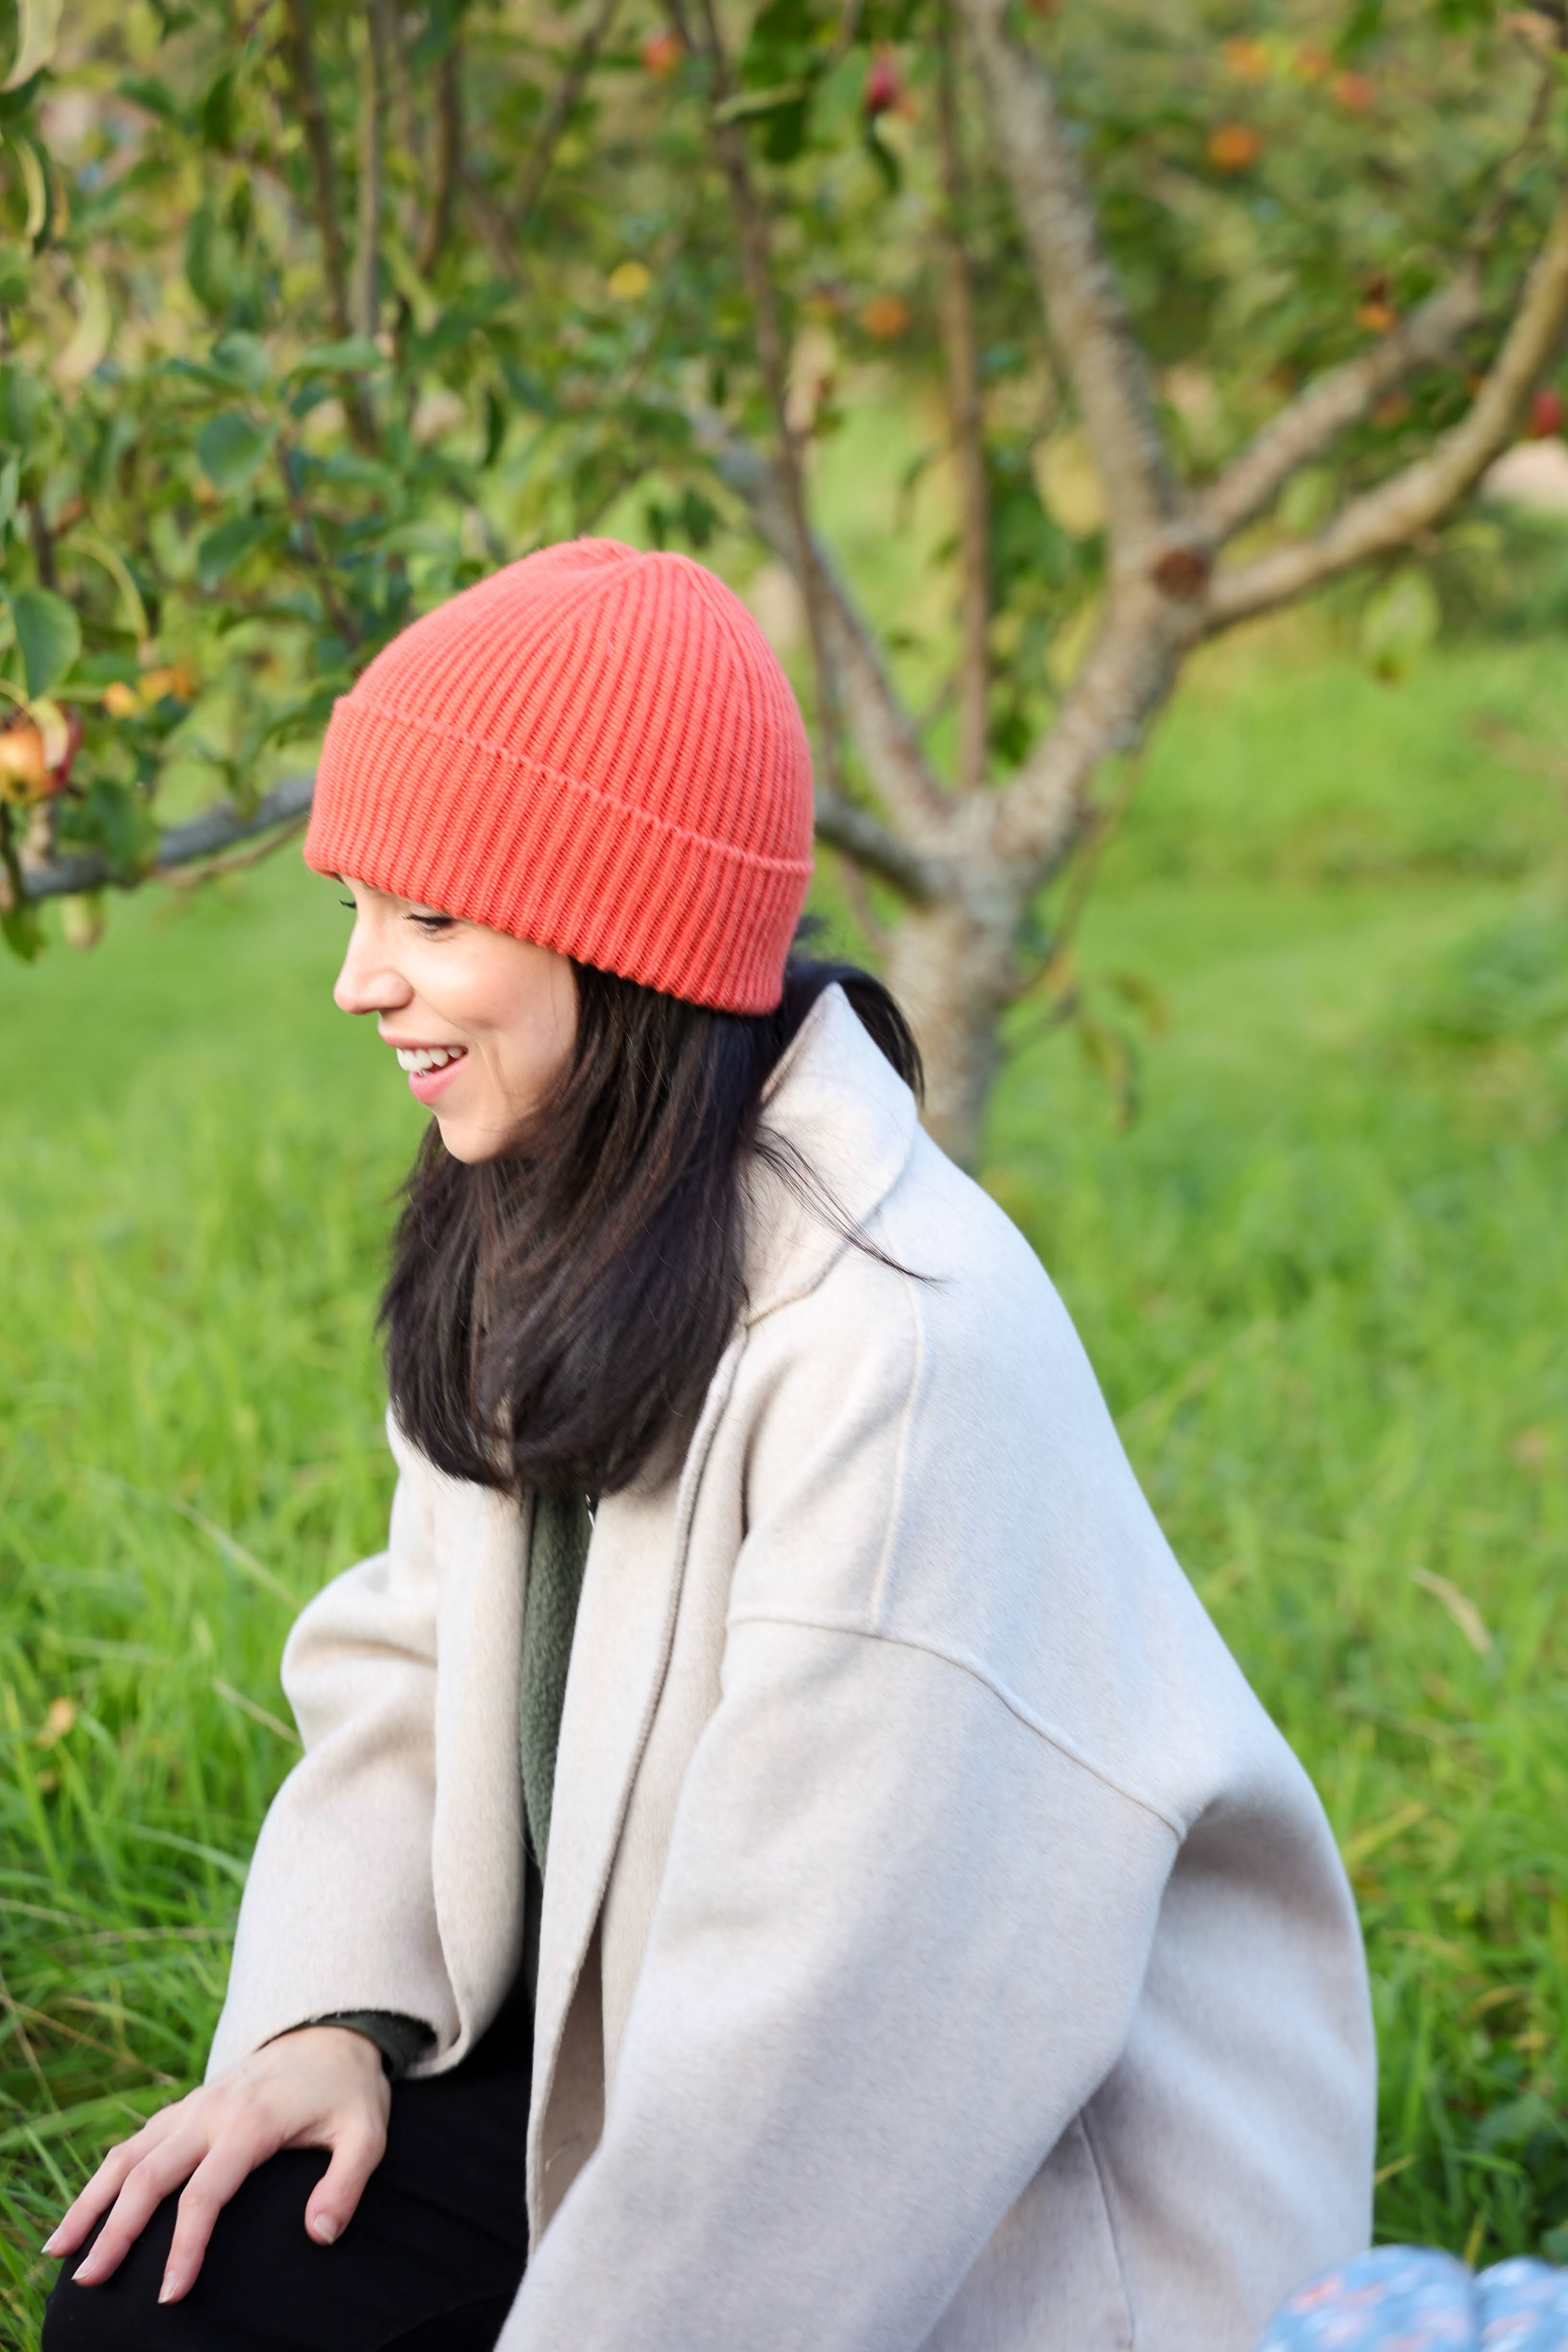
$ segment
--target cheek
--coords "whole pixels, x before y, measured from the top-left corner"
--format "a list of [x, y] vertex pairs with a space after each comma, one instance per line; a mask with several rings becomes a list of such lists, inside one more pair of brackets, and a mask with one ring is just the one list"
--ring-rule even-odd
[[501, 1065], [510, 1091], [531, 1108], [562, 1075], [571, 1056], [574, 1039], [573, 1029], [563, 1022], [556, 1008], [536, 1003], [529, 1008], [528, 1016], [510, 1029], [501, 1043]]

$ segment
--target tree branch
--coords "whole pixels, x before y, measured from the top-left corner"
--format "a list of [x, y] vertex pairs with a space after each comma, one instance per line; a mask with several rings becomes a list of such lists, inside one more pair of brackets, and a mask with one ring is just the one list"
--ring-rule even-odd
[[1410, 374], [1442, 359], [1482, 315], [1479, 271], [1471, 261], [1402, 322], [1362, 353], [1307, 386], [1263, 428], [1195, 505], [1195, 524], [1204, 543], [1220, 548], [1242, 525], [1265, 509], [1290, 477], [1326, 448], [1343, 429], [1368, 415], [1376, 400]]
[[39, 584], [51, 591], [58, 589], [54, 538], [41, 499], [35, 497], [27, 500], [27, 513]]
[[467, 164], [459, 164], [460, 184], [480, 238], [500, 275], [514, 287], [521, 287], [523, 275], [515, 245], [513, 226], [508, 214], [487, 184]]
[[1114, 591], [1087, 656], [1046, 737], [997, 801], [989, 845], [999, 858], [1027, 860], [1037, 887], [1058, 870], [1078, 841], [1085, 820], [1088, 791], [1100, 763], [1110, 753], [1135, 750], [1149, 719], [1168, 696], [1185, 650], [1203, 632], [1202, 607], [1163, 595], [1153, 579], [1133, 575]]
[[361, 148], [358, 200], [358, 241], [353, 309], [354, 328], [359, 333], [374, 340], [380, 326], [380, 252], [384, 189], [384, 168], [392, 42], [389, 0], [369, 0], [365, 11], [366, 39], [360, 120]]
[[996, 150], [1032, 257], [1047, 321], [1063, 372], [1070, 381], [1105, 495], [1113, 564], [1136, 569], [1147, 555], [1146, 542], [1177, 516], [1181, 496], [1157, 425], [1143, 355], [1132, 331], [1119, 284], [1100, 242], [1094, 207], [1056, 103], [1050, 79], [1037, 58], [1005, 31], [1005, 0], [957, 0], [979, 59]]
[[[846, 716], [873, 787], [894, 818], [917, 840], [940, 838], [951, 808], [924, 757], [914, 721], [904, 709], [881, 665], [876, 646], [826, 550], [814, 538], [811, 542], [826, 651]], [[749, 506], [756, 529], [801, 584], [798, 549], [778, 468], [737, 436], [712, 412], [698, 410], [690, 417], [697, 440], [708, 454], [718, 476]]]
[[586, 85], [602, 44], [609, 33], [621, 0], [601, 0], [576, 47], [535, 140], [513, 213], [514, 233], [524, 226], [542, 194], [561, 138]]
[[1202, 616], [1210, 634], [1297, 597], [1367, 560], [1405, 544], [1461, 500], [1510, 440], [1530, 393], [1554, 356], [1568, 323], [1568, 198], [1564, 194], [1531, 268], [1500, 349], [1464, 418], [1423, 457], [1352, 502], [1313, 539], [1289, 546], [1214, 576]]
[[[386, 27], [390, 47], [390, 81], [395, 102], [396, 138], [405, 156], [416, 164], [423, 164], [425, 142], [414, 95], [404, 14], [396, 0], [387, 12]], [[443, 66], [458, 38], [455, 33], [442, 58]]]
[[[339, 213], [331, 129], [317, 74], [311, 32], [310, 0], [285, 0], [287, 32], [283, 47], [309, 158], [313, 207], [321, 249], [329, 320], [334, 339], [344, 340], [351, 334], [347, 256]], [[377, 438], [374, 415], [363, 384], [355, 384], [345, 404], [353, 436], [362, 449], [374, 449]]]
[[481, 239], [500, 273], [515, 287], [523, 284], [523, 272], [517, 248], [527, 222], [542, 192], [561, 139], [620, 5], [620, 0], [603, 0], [575, 49], [531, 150], [517, 207], [510, 211], [459, 156], [457, 170]]
[[299, 452], [280, 435], [275, 445], [275, 454], [285, 495], [299, 530], [301, 551], [315, 578], [323, 610], [339, 636], [351, 649], [360, 643], [360, 632], [341, 597], [331, 564], [323, 550], [316, 522], [298, 479]]
[[415, 263], [421, 278], [428, 278], [434, 272], [450, 235], [461, 164], [463, 130], [461, 31], [455, 32], [440, 62], [437, 100], [432, 193], [429, 205]]
[[313, 205], [321, 248], [331, 331], [337, 340], [346, 340], [351, 331], [347, 289], [347, 260], [337, 202], [335, 169], [330, 129], [316, 69], [310, 24], [310, 0], [285, 0], [287, 36], [284, 46], [310, 169]]
[[940, 862], [926, 856], [889, 831], [873, 814], [835, 793], [819, 790], [816, 796], [816, 830], [821, 838], [897, 888], [904, 897], [917, 904], [928, 904], [942, 894], [944, 877]]
[[[152, 877], [210, 857], [277, 825], [297, 824], [310, 807], [315, 777], [311, 774], [287, 778], [267, 793], [246, 816], [226, 806], [216, 808], [162, 835], [149, 871]], [[108, 885], [142, 878], [116, 866], [101, 852], [88, 851], [68, 855], [23, 873], [23, 897], [28, 901], [94, 890]]]
[[984, 419], [978, 355], [973, 283], [969, 255], [963, 241], [964, 186], [957, 108], [955, 40], [952, 0], [938, 0], [938, 123], [943, 189], [943, 323], [960, 512], [960, 656], [956, 682], [958, 710], [957, 780], [962, 790], [977, 790], [985, 781], [988, 755], [990, 582], [988, 546], [988, 500], [984, 443]]
[[779, 441], [776, 478], [792, 564], [803, 594], [817, 689], [819, 756], [829, 793], [842, 795], [837, 674], [829, 642], [823, 580], [806, 512], [800, 441], [791, 421], [788, 396], [788, 358], [773, 268], [768, 224], [752, 178], [743, 126], [724, 115], [725, 101], [732, 95], [732, 79], [713, 0], [700, 0], [704, 47], [710, 68], [710, 136], [728, 182], [740, 242], [742, 270], [754, 320], [758, 361]]

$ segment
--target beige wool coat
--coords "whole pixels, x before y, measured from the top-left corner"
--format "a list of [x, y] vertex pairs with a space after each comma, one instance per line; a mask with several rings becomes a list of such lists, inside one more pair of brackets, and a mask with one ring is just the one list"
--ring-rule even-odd
[[[1220, 1641], [1153, 1522], [1066, 1312], [1021, 1235], [918, 1129], [913, 1101], [836, 989], [817, 1003], [773, 1080], [765, 1117], [902, 1272], [852, 1246], [773, 1178], [758, 1180], [747, 1309], [677, 1472], [598, 1508], [566, 1689], [544, 1899], [528, 2158], [531, 2258], [500, 2352], [1249, 2352], [1277, 2303], [1308, 2273], [1368, 2242], [1374, 2062], [1361, 1942], [1348, 1885], [1313, 1789]], [[520, 1963], [523, 1852], [517, 1726], [526, 1527], [512, 1503], [437, 1472], [391, 1428], [400, 1474], [387, 1549], [329, 1584], [295, 1625], [283, 1672], [306, 1749], [267, 1816], [247, 1881], [214, 2071], [312, 2015], [378, 2008], [426, 2019], [437, 2038], [425, 2069], [453, 2065], [494, 2016]]]

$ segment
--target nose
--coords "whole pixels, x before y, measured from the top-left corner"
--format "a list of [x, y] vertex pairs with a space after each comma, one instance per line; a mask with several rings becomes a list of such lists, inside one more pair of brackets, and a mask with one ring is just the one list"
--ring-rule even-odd
[[332, 992], [334, 1003], [342, 1011], [353, 1014], [381, 1013], [400, 1010], [409, 1003], [415, 992], [390, 959], [382, 926], [363, 911], [356, 917], [344, 960]]

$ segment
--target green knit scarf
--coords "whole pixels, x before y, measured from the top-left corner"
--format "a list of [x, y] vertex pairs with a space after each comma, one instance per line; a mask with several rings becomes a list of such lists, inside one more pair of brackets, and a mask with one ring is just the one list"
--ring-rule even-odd
[[523, 1627], [520, 1709], [520, 1748], [525, 1814], [531, 1853], [542, 1874], [547, 1857], [556, 1761], [569, 1662], [592, 1526], [591, 1511], [584, 1495], [540, 1495], [534, 1500]]

